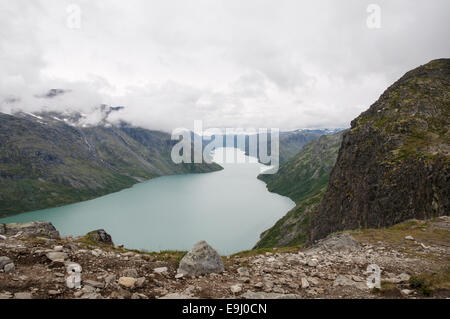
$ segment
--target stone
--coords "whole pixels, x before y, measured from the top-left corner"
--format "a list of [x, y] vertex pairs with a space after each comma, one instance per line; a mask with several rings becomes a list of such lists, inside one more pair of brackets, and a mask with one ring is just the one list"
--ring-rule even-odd
[[145, 282], [146, 282], [146, 278], [144, 277], [139, 277], [141, 278], [137, 278], [135, 286], [139, 288], [144, 286]]
[[137, 280], [136, 278], [128, 277], [121, 277], [118, 282], [120, 286], [127, 288], [134, 288], [135, 284], [136, 284]]
[[313, 267], [317, 267], [318, 265], [318, 263], [316, 259], [310, 259], [307, 263], [308, 266]]
[[99, 244], [107, 245], [112, 246], [114, 245], [112, 238], [104, 229], [100, 229], [89, 232], [87, 235], [86, 235], [88, 239], [93, 241]]
[[105, 285], [106, 284], [97, 281], [91, 280], [84, 280], [83, 283], [90, 286], [97, 288], [103, 289]]
[[241, 292], [242, 290], [242, 286], [239, 284], [237, 284], [232, 286], [231, 285], [230, 289], [232, 293], [236, 294]]
[[6, 265], [11, 263], [13, 262], [9, 257], [5, 256], [1, 256], [0, 259], [0, 269], [3, 269]]
[[219, 255], [217, 251], [210, 246], [204, 241], [201, 241], [194, 246], [182, 259], [179, 264], [178, 273], [194, 276], [207, 274], [212, 273], [220, 273], [224, 271], [224, 265], [220, 255]]
[[50, 295], [57, 295], [61, 294], [61, 292], [57, 290], [49, 290], [48, 293]]
[[93, 292], [88, 292], [90, 293], [86, 293], [81, 296], [82, 299], [102, 299], [102, 296], [100, 294]]
[[310, 286], [308, 281], [307, 279], [303, 277], [302, 279], [301, 277], [301, 287], [304, 289], [308, 288]]
[[185, 276], [181, 273], [179, 273], [175, 275], [175, 279], [180, 279], [184, 277]]
[[405, 240], [409, 240], [413, 241], [414, 239], [412, 236], [408, 235], [409, 236], [405, 236]]
[[349, 278], [349, 277], [342, 275], [338, 275], [334, 281], [333, 284], [333, 286], [349, 286], [354, 287], [358, 289], [363, 290], [368, 289], [367, 285], [365, 283], [361, 282], [356, 282]]
[[255, 288], [263, 288], [264, 286], [263, 282], [258, 282], [253, 285]]
[[330, 252], [350, 252], [356, 250], [360, 248], [359, 242], [354, 239], [349, 233], [344, 233], [339, 235], [327, 238], [319, 243], [318, 246]]
[[62, 252], [58, 252], [52, 251], [53, 252], [48, 252], [45, 256], [53, 262], [61, 262], [63, 263], [67, 258], [68, 260], [68, 256], [66, 253]]
[[5, 273], [11, 273], [15, 271], [15, 267], [14, 263], [8, 263], [10, 264], [6, 264], [3, 268]]
[[59, 239], [60, 237], [59, 233], [53, 225], [49, 222], [29, 222], [27, 223], [20, 223], [0, 224], [0, 227], [3, 235], [10, 236], [14, 236], [18, 235], [18, 236], [27, 238], [42, 237], [54, 239]]
[[115, 281], [116, 277], [114, 274], [110, 274], [106, 276], [104, 280], [105, 280], [106, 285], [108, 285], [113, 282]]
[[167, 267], [160, 267], [156, 268], [152, 271], [155, 273], [160, 274], [167, 273], [168, 269]]
[[32, 297], [31, 293], [27, 292], [17, 292], [19, 293], [15, 293], [14, 296], [15, 299], [32, 299]]
[[405, 295], [409, 295], [413, 293], [415, 291], [407, 289], [403, 289], [403, 290], [400, 291]]
[[4, 293], [0, 293], [0, 300], [5, 299], [9, 299], [13, 297], [13, 296], [10, 292], [6, 292]]
[[65, 247], [58, 245], [60, 246], [54, 246], [53, 249], [55, 252], [62, 252], [64, 248]]
[[125, 269], [122, 273], [123, 278], [124, 277], [128, 277], [137, 278], [139, 277], [137, 270], [133, 268], [129, 268]]
[[244, 277], [249, 277], [250, 275], [249, 271], [247, 267], [241, 267], [237, 269], [238, 274]]
[[240, 296], [244, 299], [301, 299], [301, 295], [291, 294], [272, 293], [262, 292], [258, 292], [248, 291], [243, 294]]

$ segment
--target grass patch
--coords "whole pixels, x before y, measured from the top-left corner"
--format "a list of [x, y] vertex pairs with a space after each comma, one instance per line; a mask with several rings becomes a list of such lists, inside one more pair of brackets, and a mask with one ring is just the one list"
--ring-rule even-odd
[[416, 276], [412, 276], [409, 283], [411, 288], [416, 290], [420, 292], [424, 296], [432, 296], [438, 293], [443, 293], [448, 296], [450, 293], [450, 265], [448, 265], [439, 271], [431, 272], [424, 273]]

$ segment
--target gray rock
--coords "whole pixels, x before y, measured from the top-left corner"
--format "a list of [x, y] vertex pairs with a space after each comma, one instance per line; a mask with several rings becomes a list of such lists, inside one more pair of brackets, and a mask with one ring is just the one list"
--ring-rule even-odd
[[90, 232], [85, 236], [89, 237], [87, 238], [95, 242], [100, 244], [113, 246], [114, 244], [112, 240], [112, 238], [106, 231], [102, 229], [98, 229]]
[[217, 251], [210, 246], [204, 241], [201, 241], [194, 246], [182, 259], [179, 264], [178, 273], [181, 273], [185, 275], [202, 275], [212, 273], [220, 273], [224, 271], [224, 265], [222, 260], [220, 256]]
[[328, 238], [320, 242], [320, 243], [317, 245], [330, 252], [348, 252], [356, 250], [360, 248], [359, 242], [354, 239], [349, 233], [344, 233], [339, 235]]
[[301, 277], [301, 287], [304, 289], [308, 288], [310, 285], [307, 279], [303, 277], [302, 279]]
[[10, 292], [6, 292], [4, 293], [0, 293], [0, 300], [3, 299], [9, 299], [13, 297], [13, 296]]
[[250, 275], [249, 271], [247, 267], [241, 267], [237, 269], [238, 274], [239, 274], [244, 277], [249, 277]]
[[235, 293], [240, 293], [242, 290], [242, 285], [238, 284], [231, 286], [230, 289], [232, 293], [237, 294]]
[[333, 284], [333, 286], [347, 286], [354, 287], [358, 289], [363, 290], [369, 289], [365, 283], [361, 282], [356, 282], [349, 278], [349, 277], [342, 275], [338, 275], [334, 281]]
[[27, 292], [17, 292], [19, 293], [15, 293], [14, 296], [15, 299], [32, 299], [32, 297], [31, 293]]
[[6, 264], [3, 269], [4, 269], [5, 273], [11, 273], [15, 271], [15, 267], [14, 263], [8, 263], [10, 264]]
[[144, 286], [145, 282], [146, 282], [146, 278], [144, 277], [139, 277], [141, 278], [137, 278], [136, 285], [135, 283], [136, 287], [140, 288], [140, 287]]
[[54, 262], [64, 262], [67, 258], [68, 260], [68, 256], [67, 254], [62, 252], [58, 252], [52, 251], [53, 252], [48, 252], [46, 255], [47, 258]]
[[60, 235], [54, 226], [49, 222], [31, 222], [27, 223], [20, 223], [0, 224], [0, 230], [3, 235], [12, 236], [20, 234], [21, 237], [29, 238], [36, 237], [45, 237], [53, 239], [59, 239]]
[[3, 269], [6, 265], [11, 263], [13, 262], [9, 257], [5, 256], [1, 256], [0, 259], [0, 269]]
[[159, 267], [157, 268], [156, 268], [152, 271], [155, 273], [161, 274], [166, 273], [167, 273], [168, 269], [167, 267]]
[[83, 283], [90, 286], [97, 288], [103, 289], [105, 285], [106, 284], [97, 281], [91, 280], [84, 280]]
[[248, 291], [240, 296], [245, 299], [301, 299], [301, 295], [291, 294], [270, 293], [262, 292], [258, 292]]
[[138, 278], [139, 276], [137, 270], [133, 268], [129, 268], [125, 269], [122, 273], [122, 277], [127, 277]]

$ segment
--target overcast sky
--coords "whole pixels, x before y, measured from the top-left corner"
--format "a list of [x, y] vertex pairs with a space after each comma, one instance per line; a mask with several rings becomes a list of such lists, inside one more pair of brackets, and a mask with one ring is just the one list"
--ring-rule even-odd
[[[311, 1], [289, 0], [157, 0], [90, 0], [76, 1], [54, 0], [0, 0], [0, 111], [10, 113], [20, 109], [29, 111], [48, 110], [80, 110], [87, 114], [102, 103], [127, 106], [116, 117], [144, 127], [169, 131], [176, 127], [192, 127], [194, 120], [203, 120], [206, 127], [276, 127], [282, 130], [311, 127], [348, 127], [351, 120], [370, 106], [388, 86], [409, 70], [434, 59], [450, 56], [450, 0], [389, 0], [385, 1], [343, 0], [317, 0]], [[367, 6], [376, 3], [381, 9], [381, 28], [369, 28]], [[52, 99], [41, 98], [52, 87], [71, 91]], [[77, 9], [76, 4], [81, 10], [81, 24], [77, 24]]]

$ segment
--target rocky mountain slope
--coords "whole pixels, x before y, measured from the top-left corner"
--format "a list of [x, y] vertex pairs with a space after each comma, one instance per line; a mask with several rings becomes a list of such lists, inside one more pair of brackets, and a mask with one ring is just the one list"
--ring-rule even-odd
[[[443, 216], [432, 220], [423, 221], [413, 220], [385, 229], [369, 229], [332, 236], [307, 249], [293, 248], [271, 249], [243, 252], [230, 256], [218, 256], [217, 252], [204, 242], [200, 242], [189, 252], [151, 252], [128, 250], [120, 246], [114, 246], [110, 238], [102, 230], [91, 232], [89, 236], [60, 238], [50, 223], [0, 224], [0, 299], [57, 299], [70, 298], [93, 299], [145, 299], [238, 298], [251, 299], [346, 298], [443, 298], [450, 297], [450, 232], [450, 217]], [[366, 283], [372, 272], [368, 272], [369, 266], [375, 264], [380, 267], [380, 288], [370, 289]], [[65, 284], [73, 273], [72, 269], [82, 270], [80, 288], [70, 288]]]
[[[373, 227], [384, 227], [412, 218], [425, 219], [450, 213], [450, 58], [433, 61], [407, 73], [383, 93], [379, 100], [352, 122], [351, 129], [343, 133], [342, 144], [326, 144], [311, 154], [310, 148], [321, 146], [314, 141], [293, 159], [281, 166], [278, 174], [260, 177], [268, 184], [268, 190], [291, 197], [298, 205], [262, 235], [255, 248], [287, 246], [312, 242], [336, 231]], [[318, 169], [315, 165], [325, 164], [324, 169]], [[329, 177], [334, 159], [335, 164]]]
[[63, 115], [55, 114], [42, 114], [38, 115], [22, 113], [10, 115], [0, 113], [0, 216], [63, 205], [97, 197], [129, 187], [138, 182], [162, 175], [214, 171], [222, 168], [215, 164], [174, 164], [169, 156], [174, 142], [167, 133], [132, 127], [125, 124], [118, 126], [105, 125], [87, 126], [70, 125], [78, 118], [62, 119]]
[[450, 214], [450, 59], [441, 59], [432, 61], [407, 73], [383, 93], [379, 99], [368, 110], [352, 121], [350, 130], [344, 134], [342, 145], [325, 194], [317, 214], [312, 221], [312, 239], [319, 239], [333, 232], [348, 229], [389, 226], [411, 218], [423, 219]]
[[310, 222], [310, 216], [316, 209], [328, 184], [328, 180], [332, 169], [335, 163], [342, 138], [343, 132], [330, 135], [324, 135], [306, 145], [298, 154], [282, 165], [277, 173], [272, 175], [261, 175], [257, 177], [267, 183], [268, 190], [291, 198], [296, 203], [296, 207], [291, 210], [272, 227], [263, 233], [255, 248], [271, 247], [292, 246], [305, 243], [308, 239], [307, 235]]

